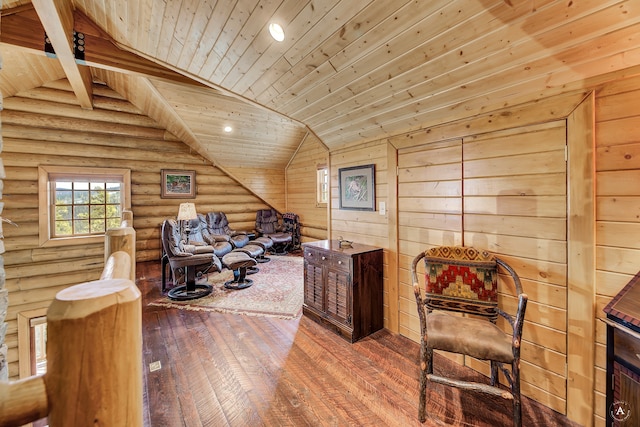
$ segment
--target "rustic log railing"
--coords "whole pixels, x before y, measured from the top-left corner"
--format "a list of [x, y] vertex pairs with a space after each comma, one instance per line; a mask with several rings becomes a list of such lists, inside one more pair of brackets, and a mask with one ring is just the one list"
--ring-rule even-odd
[[120, 426], [142, 426], [142, 356], [141, 293], [135, 285], [135, 235], [130, 214], [126, 214], [120, 228], [109, 230], [105, 242], [105, 266], [100, 280], [75, 285], [59, 292], [47, 311], [47, 372], [18, 381], [0, 382], [0, 426], [18, 426], [47, 417], [51, 427], [83, 427], [91, 425]]
[[136, 235], [133, 226], [133, 213], [129, 210], [123, 211], [121, 224], [119, 228], [112, 228], [108, 230], [105, 236], [105, 266], [110, 255], [118, 251], [124, 251], [130, 255], [130, 259], [135, 261], [131, 263], [130, 275], [129, 278], [135, 283], [135, 270], [136, 248]]

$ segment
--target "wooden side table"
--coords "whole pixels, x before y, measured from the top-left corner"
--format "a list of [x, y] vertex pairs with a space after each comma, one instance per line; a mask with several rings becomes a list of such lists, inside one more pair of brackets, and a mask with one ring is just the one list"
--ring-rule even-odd
[[383, 250], [377, 247], [354, 243], [352, 248], [341, 248], [337, 240], [326, 240], [302, 244], [304, 252], [304, 298], [303, 313], [310, 318], [337, 333], [352, 343], [382, 328], [383, 324]]
[[606, 314], [607, 336], [607, 426], [633, 426], [640, 425], [640, 271], [611, 301], [603, 310]]

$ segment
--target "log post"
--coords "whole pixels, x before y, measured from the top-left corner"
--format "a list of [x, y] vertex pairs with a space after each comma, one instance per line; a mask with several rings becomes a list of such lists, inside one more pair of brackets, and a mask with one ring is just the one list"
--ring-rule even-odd
[[133, 226], [133, 215], [131, 211], [125, 210], [122, 214], [122, 219], [120, 227], [108, 229], [105, 235], [105, 251], [104, 255], [106, 264], [110, 256], [117, 251], [123, 251], [129, 254], [131, 259], [130, 280], [135, 283], [136, 272], [135, 268], [136, 250], [136, 232]]
[[128, 279], [107, 279], [75, 285], [58, 293], [47, 313], [48, 325], [47, 372], [44, 376], [49, 404], [49, 423], [52, 427], [101, 425], [110, 426], [142, 426], [142, 373], [141, 294], [135, 285]]
[[44, 379], [43, 375], [39, 375], [13, 382], [0, 382], [0, 426], [18, 426], [46, 417], [48, 412], [48, 404]]

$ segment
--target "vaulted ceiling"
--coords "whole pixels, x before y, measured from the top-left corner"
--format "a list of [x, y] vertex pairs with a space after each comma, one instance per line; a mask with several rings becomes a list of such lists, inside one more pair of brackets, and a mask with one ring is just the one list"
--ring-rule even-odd
[[[284, 168], [300, 143], [309, 135], [317, 136], [330, 150], [426, 127], [575, 88], [590, 87], [608, 79], [638, 73], [640, 61], [640, 3], [635, 0], [377, 0], [208, 0], [135, 1], [97, 0], [4, 0], [0, 28], [0, 51], [3, 57], [0, 88], [5, 97], [67, 77], [81, 107], [92, 108], [91, 80], [104, 82], [213, 162], [231, 167]], [[71, 37], [74, 30], [85, 36], [84, 59], [75, 58]], [[279, 43], [269, 36], [268, 26], [272, 21], [283, 25], [286, 39]], [[55, 57], [44, 55], [44, 32], [55, 50]], [[227, 124], [234, 129], [228, 134], [222, 130]]]

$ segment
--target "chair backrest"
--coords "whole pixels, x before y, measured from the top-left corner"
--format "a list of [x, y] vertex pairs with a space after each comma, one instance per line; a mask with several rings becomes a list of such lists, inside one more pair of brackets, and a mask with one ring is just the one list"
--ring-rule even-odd
[[179, 230], [177, 221], [173, 219], [166, 219], [162, 225], [162, 241], [164, 252], [170, 257], [174, 257], [180, 250], [181, 242], [181, 238]]
[[262, 210], [258, 210], [256, 216], [256, 229], [262, 231], [262, 233], [267, 234], [276, 233], [278, 230], [278, 221], [279, 221], [277, 213], [274, 209], [264, 209]]
[[203, 229], [206, 225], [201, 222], [200, 213], [197, 218], [190, 220], [189, 219], [188, 228], [189, 231], [188, 240], [191, 244], [195, 242], [206, 244], [207, 243], [204, 237], [203, 233]]
[[497, 304], [498, 297], [497, 288], [497, 262], [495, 256], [485, 251], [481, 251], [471, 247], [449, 246], [441, 246], [427, 250], [424, 257], [425, 267], [425, 303], [428, 310], [447, 310], [483, 316], [494, 320], [498, 317]]
[[223, 212], [209, 212], [205, 215], [206, 225], [208, 230], [211, 234], [220, 235], [228, 235], [232, 234], [228, 226], [228, 220], [226, 216]]

